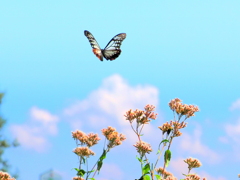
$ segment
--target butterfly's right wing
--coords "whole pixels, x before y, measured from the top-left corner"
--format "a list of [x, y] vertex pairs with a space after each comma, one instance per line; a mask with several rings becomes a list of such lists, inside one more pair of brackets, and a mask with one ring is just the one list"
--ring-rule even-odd
[[116, 59], [121, 53], [121, 49], [120, 48], [122, 42], [126, 37], [126, 33], [120, 33], [113, 37], [102, 51], [103, 55], [107, 60], [111, 60], [111, 61]]
[[84, 33], [85, 35], [88, 39], [93, 49], [92, 50], [95, 55], [102, 61], [103, 61], [103, 57], [101, 49], [94, 37], [89, 31], [85, 30]]

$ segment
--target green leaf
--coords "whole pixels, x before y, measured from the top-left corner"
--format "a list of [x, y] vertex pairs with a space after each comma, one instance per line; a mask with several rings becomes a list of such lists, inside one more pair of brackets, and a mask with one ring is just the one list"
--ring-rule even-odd
[[95, 180], [95, 178], [89, 178], [87, 179], [94, 180]]
[[143, 180], [151, 180], [150, 176], [148, 175], [144, 175]]
[[136, 160], [137, 158], [139, 162], [142, 163], [142, 159], [140, 159], [140, 158], [136, 156]]
[[84, 164], [86, 163], [86, 159], [83, 157], [82, 156], [82, 160]]
[[156, 154], [160, 154], [161, 152], [159, 149]]
[[98, 161], [97, 168], [97, 169], [99, 172], [101, 168], [103, 163], [102, 161]]
[[107, 154], [106, 150], [104, 150], [103, 153], [100, 158], [100, 161], [104, 161], [102, 160], [106, 158], [106, 154]]
[[150, 166], [151, 165], [147, 164], [142, 168], [142, 174], [144, 174], [144, 175], [149, 173], [150, 171]]
[[77, 172], [77, 175], [83, 177], [86, 172], [82, 169], [74, 168]]
[[171, 159], [171, 151], [170, 150], [166, 150], [164, 156], [164, 161], [167, 168], [169, 164]]
[[154, 176], [158, 179], [156, 180], [160, 180], [161, 178], [161, 176], [157, 174]]
[[170, 141], [167, 139], [165, 139], [161, 141], [160, 144], [162, 143], [166, 143]]

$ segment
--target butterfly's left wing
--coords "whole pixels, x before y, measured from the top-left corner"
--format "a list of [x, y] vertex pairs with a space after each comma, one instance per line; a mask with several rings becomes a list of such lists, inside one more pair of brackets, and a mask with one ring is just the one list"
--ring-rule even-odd
[[126, 37], [126, 33], [121, 33], [113, 37], [102, 51], [103, 56], [108, 60], [113, 60], [115, 59], [120, 55], [121, 51], [120, 47], [122, 42]]
[[94, 37], [89, 31], [85, 30], [84, 33], [85, 35], [88, 39], [93, 49], [92, 50], [95, 55], [102, 61], [103, 61], [103, 58], [102, 51], [95, 38]]

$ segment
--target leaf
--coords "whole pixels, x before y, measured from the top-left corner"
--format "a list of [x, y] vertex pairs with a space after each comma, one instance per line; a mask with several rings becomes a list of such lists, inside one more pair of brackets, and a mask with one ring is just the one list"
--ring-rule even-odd
[[99, 172], [101, 168], [103, 163], [102, 161], [98, 161], [97, 168], [97, 169]]
[[161, 152], [159, 149], [156, 154], [160, 154]]
[[94, 180], [95, 180], [95, 178], [89, 178], [87, 179]]
[[77, 175], [83, 177], [84, 176], [86, 172], [82, 169], [74, 168], [77, 172]]
[[149, 173], [150, 171], [150, 166], [151, 165], [147, 164], [142, 168], [142, 174], [144, 174], [144, 175]]
[[140, 158], [136, 156], [136, 159], [138, 159], [138, 161], [142, 163], [142, 159], [140, 159]]
[[82, 158], [84, 165], [86, 162], [86, 160], [83, 156]]
[[106, 154], [107, 154], [106, 150], [104, 150], [103, 153], [100, 158], [100, 161], [104, 161], [102, 160], [106, 158]]
[[107, 151], [105, 150], [104, 149], [103, 153], [99, 159], [99, 161], [97, 163], [97, 169], [99, 172], [103, 164], [103, 161], [106, 157]]
[[162, 143], [166, 143], [170, 141], [167, 139], [165, 139], [161, 141], [160, 144]]
[[148, 175], [144, 175], [143, 180], [151, 180], [150, 176]]
[[166, 150], [164, 156], [164, 161], [167, 168], [169, 164], [171, 159], [171, 151], [170, 150]]
[[90, 170], [92, 171], [87, 171], [87, 173], [95, 172], [95, 170]]
[[157, 174], [154, 176], [158, 179], [156, 180], [160, 180], [161, 178], [161, 176]]
[[79, 171], [79, 169], [77, 168], [73, 168], [77, 171]]

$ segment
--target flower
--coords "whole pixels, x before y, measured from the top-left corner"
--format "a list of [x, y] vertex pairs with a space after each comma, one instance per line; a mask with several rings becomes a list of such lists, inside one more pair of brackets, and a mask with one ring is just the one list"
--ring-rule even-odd
[[[198, 175], [194, 174], [189, 174], [191, 175], [187, 175], [187, 177], [183, 180], [200, 180], [200, 177]], [[204, 180], [206, 178], [202, 179]]]
[[100, 139], [98, 135], [99, 134], [89, 133], [88, 135], [83, 132], [79, 130], [74, 131], [76, 132], [72, 132], [72, 137], [75, 139], [79, 140], [82, 144], [82, 145], [85, 144], [89, 147], [93, 146], [93, 145], [97, 144]]
[[6, 172], [4, 172], [0, 171], [0, 180], [15, 180], [15, 179], [10, 177], [10, 175]]
[[173, 99], [169, 102], [169, 107], [178, 114], [182, 116], [183, 115], [187, 116], [185, 117], [188, 118], [195, 115], [194, 113], [199, 111], [199, 110], [198, 106], [184, 104], [180, 103], [183, 101], [177, 98]]
[[132, 146], [136, 147], [138, 154], [139, 152], [142, 156], [143, 155], [147, 153], [149, 154], [152, 150], [151, 145], [145, 142], [141, 141], [138, 142], [134, 145]]
[[155, 106], [151, 105], [150, 106], [149, 104], [144, 107], [145, 111], [136, 109], [134, 112], [131, 108], [129, 111], [128, 110], [124, 116], [126, 117], [126, 121], [127, 119], [131, 124], [135, 119], [138, 124], [148, 124], [148, 122], [152, 120], [149, 119], [151, 119], [155, 120], [157, 117], [157, 113], [152, 112], [155, 110]]
[[84, 157], [89, 157], [91, 155], [95, 155], [95, 153], [87, 147], [78, 147], [74, 149], [73, 152], [79, 156]]
[[80, 177], [73, 177], [73, 179], [71, 180], [84, 180], [84, 178]]
[[122, 144], [122, 140], [123, 142], [126, 138], [123, 134], [119, 134], [116, 130], [115, 128], [109, 126], [108, 128], [104, 129], [102, 129], [102, 133], [106, 138], [109, 142], [107, 146], [109, 149]]
[[86, 142], [87, 146], [90, 147], [96, 144], [97, 144], [100, 139], [98, 135], [99, 134], [90, 133], [87, 135]]
[[173, 174], [169, 172], [166, 171], [166, 169], [164, 169], [161, 167], [154, 170], [159, 174], [163, 176], [164, 180], [177, 180], [177, 178], [175, 178]]
[[76, 132], [72, 132], [72, 136], [73, 138], [78, 140], [83, 143], [86, 143], [87, 139], [87, 135], [83, 132], [79, 130], [74, 131]]
[[155, 110], [155, 106], [154, 105], [150, 105], [148, 104], [144, 107], [145, 111], [150, 112]]
[[173, 133], [173, 137], [177, 137], [182, 135], [182, 134], [179, 130], [179, 129], [184, 128], [188, 125], [187, 124], [186, 122], [182, 122], [180, 123], [177, 121], [170, 121], [170, 123], [167, 122], [163, 124], [164, 125], [158, 127], [161, 131], [162, 129], [162, 132], [163, 134], [167, 132], [168, 136], [172, 130]]
[[201, 166], [202, 165], [200, 161], [197, 159], [191, 158], [189, 158], [183, 161], [188, 164], [188, 169], [191, 170], [193, 168], [197, 168]]

